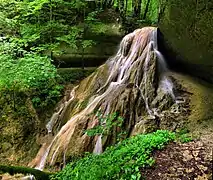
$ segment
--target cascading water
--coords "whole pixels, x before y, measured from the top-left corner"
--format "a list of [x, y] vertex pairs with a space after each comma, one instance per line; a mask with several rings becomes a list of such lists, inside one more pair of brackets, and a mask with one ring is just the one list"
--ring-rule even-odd
[[28, 165], [32, 166], [36, 165], [35, 168], [36, 169], [41, 170], [45, 167], [46, 159], [48, 155], [50, 149], [50, 145], [48, 145], [48, 143], [52, 138], [52, 135], [51, 135], [53, 128], [56, 124], [57, 122], [61, 121], [68, 107], [72, 101], [75, 97], [75, 91], [78, 86], [74, 87], [70, 94], [69, 99], [62, 103], [60, 103], [58, 108], [59, 110], [54, 113], [46, 125], [46, 130], [47, 128], [48, 134], [46, 140], [47, 142], [43, 143], [41, 148], [36, 157], [34, 160], [36, 162], [32, 162]]
[[[127, 131], [127, 135], [134, 131], [137, 124], [146, 120], [146, 116], [152, 116], [154, 120], [161, 113], [157, 106], [162, 102], [164, 106], [169, 108], [174, 102], [170, 100], [175, 98], [172, 81], [166, 76], [168, 69], [162, 55], [158, 50], [157, 41], [157, 28], [151, 27], [145, 27], [147, 28], [138, 29], [124, 37], [120, 45], [120, 47], [116, 55], [110, 59], [92, 75], [82, 82], [79, 86], [74, 89], [70, 99], [60, 108], [58, 112], [54, 113], [50, 121], [47, 125], [48, 132], [52, 132], [52, 129], [57, 119], [60, 119], [65, 112], [69, 111], [72, 116], [51, 141], [41, 159], [30, 165], [35, 166], [40, 169], [44, 168], [45, 164], [53, 165], [57, 161], [66, 162], [66, 156], [70, 156], [72, 154], [81, 153], [85, 151], [89, 151], [98, 154], [102, 153], [103, 149], [103, 144], [108, 145], [120, 130], [115, 128], [114, 131], [116, 133], [106, 137], [104, 141], [102, 141], [103, 135], [96, 136], [96, 138], [87, 136], [85, 130], [95, 127], [97, 124], [97, 118], [94, 114], [94, 111], [98, 109], [105, 115], [118, 111], [120, 116], [125, 117], [122, 126]], [[102, 71], [106, 66], [108, 79], [102, 78], [103, 74]], [[68, 108], [68, 106], [73, 103], [78, 110], [73, 113], [73, 110]], [[86, 99], [89, 99], [86, 107], [82, 109], [79, 108]], [[101, 84], [101, 86], [97, 86], [97, 84]], [[76, 106], [75, 102], [79, 102]]]
[[60, 121], [60, 118], [61, 120], [64, 114], [67, 109], [67, 108], [75, 97], [75, 91], [78, 86], [77, 86], [75, 87], [74, 87], [70, 94], [70, 97], [68, 101], [64, 101], [66, 102], [60, 104], [59, 109], [58, 111], [53, 114], [50, 120], [46, 125], [46, 127], [48, 131], [48, 133], [51, 133], [53, 128], [56, 123], [56, 122]]
[[93, 152], [95, 154], [101, 154], [103, 150], [102, 149], [102, 135], [99, 135], [96, 142]]

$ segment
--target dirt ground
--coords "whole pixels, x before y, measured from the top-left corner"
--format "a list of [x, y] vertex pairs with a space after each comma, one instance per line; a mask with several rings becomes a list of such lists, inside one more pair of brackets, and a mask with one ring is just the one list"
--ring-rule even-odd
[[141, 172], [143, 177], [147, 180], [212, 180], [213, 162], [213, 157], [212, 153], [213, 147], [213, 133], [203, 135], [199, 140], [197, 140], [183, 144], [179, 143], [172, 143], [167, 146], [162, 150], [155, 151], [153, 155], [156, 162], [152, 168], [144, 169]]

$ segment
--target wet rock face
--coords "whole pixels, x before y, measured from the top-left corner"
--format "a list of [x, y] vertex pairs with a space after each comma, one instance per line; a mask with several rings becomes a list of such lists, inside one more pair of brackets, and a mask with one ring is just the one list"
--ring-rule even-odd
[[[160, 20], [160, 29], [166, 41], [167, 51], [174, 51], [174, 54], [170, 54], [170, 57], [172, 57], [173, 64], [176, 59], [177, 63], [182, 60], [186, 67], [180, 64], [179, 65], [180, 70], [190, 71], [191, 74], [204, 78], [213, 82], [212, 76], [213, 70], [213, 32], [213, 1], [209, 0], [205, 1], [198, 1], [190, 0], [186, 1], [178, 0], [169, 0], [166, 6], [165, 12], [163, 14]], [[196, 69], [196, 73], [192, 72]]]
[[[115, 56], [108, 60], [106, 64], [102, 66], [94, 73], [89, 77], [80, 83], [72, 92], [72, 100], [64, 107], [67, 115], [58, 119], [60, 121], [66, 122], [56, 134], [46, 152], [43, 156], [39, 154], [41, 158], [35, 164], [31, 163], [32, 166], [42, 169], [45, 163], [53, 165], [57, 162], [61, 162], [65, 163], [66, 159], [74, 154], [78, 154], [87, 151], [100, 153], [101, 150], [115, 143], [119, 135], [124, 132], [123, 138], [140, 133], [145, 133], [153, 131], [159, 128], [175, 130], [186, 118], [183, 108], [188, 101], [179, 102], [177, 98], [185, 95], [176, 86], [168, 74], [168, 70], [161, 54], [158, 50], [157, 43], [157, 29], [152, 27], [147, 27], [142, 29], [138, 29], [124, 37], [120, 45], [120, 48]], [[117, 112], [123, 119], [119, 126], [111, 126], [108, 130], [108, 134], [102, 134], [98, 136], [89, 137], [84, 131], [98, 126], [107, 127], [107, 122], [100, 123], [95, 112], [98, 110], [105, 116]], [[114, 117], [114, 123], [117, 123], [118, 117]], [[179, 118], [173, 122], [177, 115]], [[175, 107], [179, 110], [174, 111]], [[81, 107], [84, 102], [84, 108]]]

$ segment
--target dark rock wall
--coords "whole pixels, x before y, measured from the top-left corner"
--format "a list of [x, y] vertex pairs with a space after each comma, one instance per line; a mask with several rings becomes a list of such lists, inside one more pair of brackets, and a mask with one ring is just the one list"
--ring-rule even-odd
[[180, 71], [189, 72], [190, 74], [198, 76], [206, 80], [213, 82], [212, 76], [213, 74], [213, 0], [168, 0], [165, 11], [160, 19], [160, 25], [159, 23], [160, 31], [162, 32], [165, 43], [161, 46], [165, 52], [168, 61], [170, 65]]

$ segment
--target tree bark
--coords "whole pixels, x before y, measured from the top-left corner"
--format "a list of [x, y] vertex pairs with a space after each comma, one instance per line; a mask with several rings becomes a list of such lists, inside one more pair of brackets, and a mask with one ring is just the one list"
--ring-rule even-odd
[[146, 18], [149, 8], [150, 2], [150, 0], [148, 0], [145, 8], [143, 19], [147, 19]]
[[140, 18], [141, 12], [141, 8], [142, 0], [133, 0], [132, 3], [133, 13], [133, 17]]

